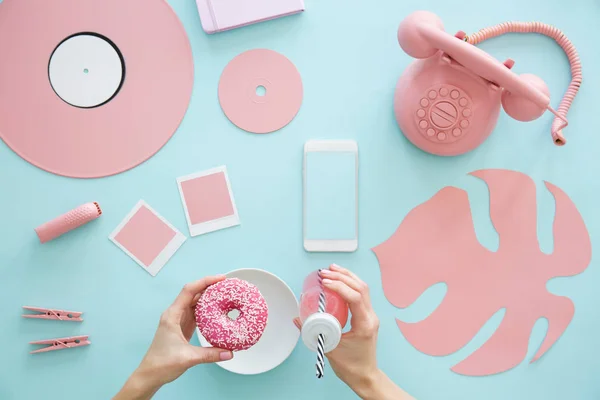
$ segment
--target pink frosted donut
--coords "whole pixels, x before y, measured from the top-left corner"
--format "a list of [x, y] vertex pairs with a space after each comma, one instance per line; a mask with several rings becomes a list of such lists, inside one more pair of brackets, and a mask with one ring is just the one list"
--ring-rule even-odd
[[[231, 278], [217, 283], [207, 288], [198, 301], [195, 311], [196, 323], [202, 335], [212, 346], [233, 351], [247, 350], [259, 341], [266, 327], [268, 315], [268, 305], [256, 286], [246, 281], [236, 278]], [[227, 315], [233, 310], [239, 310], [239, 316], [234, 320]]]

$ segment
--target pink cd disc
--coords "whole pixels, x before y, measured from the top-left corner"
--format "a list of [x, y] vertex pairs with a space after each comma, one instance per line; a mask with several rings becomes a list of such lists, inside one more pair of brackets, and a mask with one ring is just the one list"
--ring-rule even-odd
[[137, 166], [155, 154], [173, 135], [185, 115], [192, 93], [194, 68], [190, 43], [181, 22], [165, 0], [64, 0], [42, 1], [4, 0], [0, 5], [0, 125], [0, 137], [13, 151], [32, 164], [49, 172], [70, 177], [91, 178], [113, 175]]
[[254, 133], [269, 133], [280, 129], [289, 124], [299, 111], [303, 96], [303, 88], [300, 74], [292, 62], [284, 56], [274, 51], [266, 49], [255, 49], [243, 53], [235, 57], [225, 68], [221, 76], [219, 84], [219, 100], [223, 111], [230, 121], [243, 130]]

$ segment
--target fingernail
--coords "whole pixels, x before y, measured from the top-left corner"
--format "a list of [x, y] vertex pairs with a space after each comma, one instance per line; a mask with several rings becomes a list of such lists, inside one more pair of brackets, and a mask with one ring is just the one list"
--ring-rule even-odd
[[323, 270], [321, 270], [321, 274], [328, 275], [332, 272], [326, 269]]
[[233, 357], [233, 356], [232, 352], [224, 352], [220, 353], [220, 360], [223, 361], [231, 360]]
[[323, 279], [323, 284], [331, 284], [332, 282], [332, 280], [328, 279]]

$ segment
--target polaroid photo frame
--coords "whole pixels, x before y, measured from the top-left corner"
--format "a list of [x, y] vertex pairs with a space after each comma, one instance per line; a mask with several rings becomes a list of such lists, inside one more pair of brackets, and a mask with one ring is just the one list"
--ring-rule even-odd
[[145, 201], [140, 200], [109, 236], [110, 240], [152, 276], [156, 276], [185, 241], [186, 237], [164, 218], [153, 209]]
[[225, 165], [177, 178], [177, 182], [183, 207], [191, 236], [196, 236], [240, 225], [240, 220]]

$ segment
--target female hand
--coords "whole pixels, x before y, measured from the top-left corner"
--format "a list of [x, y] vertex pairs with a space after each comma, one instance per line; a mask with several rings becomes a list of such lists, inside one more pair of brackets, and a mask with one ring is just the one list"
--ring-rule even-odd
[[[335, 264], [321, 271], [321, 275], [324, 288], [328, 289], [338, 294], [348, 303], [351, 314], [351, 330], [343, 334], [339, 346], [326, 355], [336, 375], [352, 389], [363, 399], [392, 400], [412, 399], [396, 385], [378, 368], [376, 352], [379, 324], [379, 320], [372, 307], [368, 287], [360, 278], [353, 273]], [[296, 325], [301, 328], [300, 321], [296, 319]]]
[[193, 346], [189, 342], [196, 326], [194, 312], [196, 304], [202, 292], [209, 286], [225, 279], [224, 275], [205, 278], [185, 285], [183, 289], [172, 305], [161, 315], [160, 322], [153, 341], [148, 351], [140, 365], [127, 382], [122, 390], [114, 399], [149, 399], [162, 386], [176, 379], [192, 366], [204, 363], [210, 363], [230, 360], [234, 356], [231, 351], [215, 348], [208, 348]]
[[326, 355], [334, 371], [339, 378], [350, 386], [363, 384], [365, 380], [375, 375], [378, 370], [376, 356], [376, 348], [379, 325], [379, 320], [372, 307], [370, 299], [368, 286], [353, 273], [337, 265], [333, 265], [328, 269], [321, 270], [322, 281], [325, 288], [337, 293], [349, 304], [351, 315], [351, 330], [343, 335], [338, 347]]

